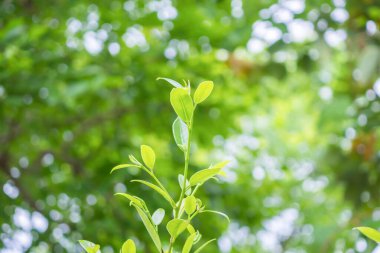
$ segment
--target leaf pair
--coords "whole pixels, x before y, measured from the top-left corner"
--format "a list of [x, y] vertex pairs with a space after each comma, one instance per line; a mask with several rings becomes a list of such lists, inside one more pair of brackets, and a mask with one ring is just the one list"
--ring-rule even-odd
[[[155, 160], [156, 158], [154, 150], [149, 146], [147, 145], [141, 145], [141, 156], [143, 161], [147, 167], [151, 170], [153, 170], [155, 164]], [[132, 155], [130, 155], [129, 158], [133, 164], [121, 164], [114, 167], [112, 169], [110, 173], [120, 169], [132, 167], [136, 167], [141, 168], [142, 166], [142, 164]]]
[[214, 85], [212, 81], [204, 81], [199, 85], [194, 94], [194, 102], [190, 95], [190, 87], [182, 88], [184, 87], [178, 87], [171, 90], [170, 97], [170, 101], [173, 108], [176, 113], [179, 117], [181, 119], [189, 126], [191, 122], [193, 116], [194, 108], [194, 103], [196, 105], [204, 101], [211, 94]]

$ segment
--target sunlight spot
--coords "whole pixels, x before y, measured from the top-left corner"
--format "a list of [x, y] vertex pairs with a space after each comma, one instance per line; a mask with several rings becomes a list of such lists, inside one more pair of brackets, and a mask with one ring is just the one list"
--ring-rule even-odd
[[3, 189], [3, 191], [6, 195], [12, 199], [14, 199], [18, 197], [19, 196], [19, 192], [18, 188], [14, 185], [13, 181], [9, 180], [4, 184]]
[[343, 23], [348, 20], [349, 16], [349, 14], [347, 10], [343, 8], [336, 8], [331, 14], [331, 18], [335, 21], [339, 23]]
[[291, 41], [298, 43], [300, 43], [308, 41], [312, 41], [316, 39], [317, 38], [317, 34], [314, 29], [314, 26], [312, 22], [300, 19], [296, 19], [287, 24], [288, 33], [289, 31]]
[[358, 252], [363, 252], [365, 251], [367, 247], [367, 243], [365, 239], [361, 238], [358, 238], [355, 244], [355, 247]]
[[347, 32], [341, 29], [335, 30], [331, 28], [329, 28], [324, 34], [324, 38], [327, 44], [332, 47], [336, 47], [341, 46], [346, 39], [347, 39]]
[[54, 160], [54, 158], [53, 154], [49, 153], [46, 153], [42, 158], [42, 165], [46, 167], [47, 166], [51, 166], [49, 165], [53, 164]]
[[19, 178], [21, 174], [20, 170], [16, 167], [12, 167], [10, 171], [11, 176], [14, 178]]
[[35, 211], [35, 212], [32, 213], [31, 221], [34, 229], [35, 229], [39, 232], [42, 233], [46, 231], [48, 227], [48, 220], [40, 213]]
[[333, 92], [331, 88], [327, 86], [324, 86], [319, 89], [319, 94], [320, 98], [326, 101], [327, 101], [331, 100], [333, 96]]
[[253, 178], [259, 181], [262, 181], [265, 177], [265, 173], [264, 169], [260, 166], [255, 166], [252, 172], [252, 174]]
[[257, 54], [263, 51], [267, 46], [267, 44], [266, 43], [259, 39], [252, 38], [248, 41], [247, 46], [248, 51], [254, 54]]
[[281, 0], [280, 2], [283, 6], [287, 8], [291, 11], [296, 14], [298, 14], [302, 13], [305, 9], [305, 1], [303, 0]]
[[108, 51], [109, 51], [112, 56], [113, 54], [113, 56], [118, 54], [120, 51], [120, 47], [119, 43], [115, 42], [111, 42], [113, 43], [110, 43], [108, 47]]
[[380, 78], [378, 79], [377, 79], [373, 86], [373, 88], [375, 92], [377, 95], [378, 96], [380, 97]]
[[32, 225], [30, 217], [30, 212], [24, 209], [17, 207], [13, 216], [13, 223], [20, 228], [21, 228], [26, 231], [30, 231], [32, 229]]
[[377, 30], [377, 26], [375, 22], [371, 20], [369, 20], [368, 22], [367, 20], [366, 27], [367, 33], [371, 36], [375, 34], [376, 34]]
[[123, 39], [125, 43], [129, 48], [138, 47], [142, 50], [145, 51], [149, 49], [149, 47], [144, 34], [142, 33], [142, 29], [141, 27], [136, 25], [137, 26], [129, 27], [127, 30], [122, 36]]

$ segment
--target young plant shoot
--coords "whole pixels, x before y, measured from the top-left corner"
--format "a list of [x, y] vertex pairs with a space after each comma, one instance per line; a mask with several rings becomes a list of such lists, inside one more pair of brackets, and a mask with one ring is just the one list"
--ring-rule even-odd
[[[210, 95], [213, 89], [214, 85], [212, 81], [205, 81], [200, 83], [192, 96], [190, 81], [183, 85], [171, 79], [165, 78], [157, 78], [168, 82], [175, 87], [170, 91], [170, 102], [177, 116], [173, 123], [172, 128], [174, 139], [179, 149], [183, 152], [184, 160], [183, 171], [178, 176], [179, 186], [177, 195], [179, 200], [175, 200], [173, 194], [167, 190], [155, 173], [157, 169], [155, 164], [156, 158], [153, 148], [147, 145], [141, 145], [141, 151], [140, 149], [141, 161], [132, 155], [128, 156], [131, 163], [118, 165], [111, 170], [111, 173], [117, 170], [124, 169], [131, 167], [136, 167], [144, 171], [150, 179], [149, 181], [140, 179], [130, 181], [133, 182], [143, 184], [160, 195], [170, 206], [172, 210], [166, 210], [163, 208], [159, 208], [152, 213], [143, 199], [136, 195], [132, 195], [128, 193], [116, 193], [116, 195], [125, 198], [129, 201], [131, 206], [135, 208], [153, 243], [158, 253], [172, 253], [176, 252], [189, 253], [199, 253], [210, 243], [216, 239], [201, 243], [201, 233], [192, 224], [193, 219], [198, 215], [204, 213], [211, 213], [220, 215], [229, 221], [228, 216], [218, 211], [208, 209], [197, 196], [197, 191], [204, 183], [220, 174], [223, 168], [229, 162], [223, 161], [189, 175], [189, 169], [191, 145], [191, 138], [194, 125], [194, 114], [198, 105], [204, 102]], [[100, 246], [91, 242], [81, 240], [80, 244], [87, 253], [96, 253], [100, 252]], [[120, 253], [136, 253], [136, 246], [133, 240], [129, 239], [121, 246]], [[166, 234], [160, 234], [158, 228], [160, 226], [166, 226]], [[186, 240], [182, 244], [177, 239], [181, 234]], [[168, 238], [169, 243], [164, 244], [161, 238]], [[169, 217], [169, 221], [164, 225], [163, 221], [165, 217]]]

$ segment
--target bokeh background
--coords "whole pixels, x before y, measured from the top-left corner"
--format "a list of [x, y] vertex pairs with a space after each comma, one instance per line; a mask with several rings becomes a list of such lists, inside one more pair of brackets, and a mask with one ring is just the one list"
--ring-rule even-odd
[[220, 238], [204, 252], [285, 252], [289, 253], [318, 252], [350, 253], [357, 252], [380, 252], [376, 245], [361, 236], [351, 228], [360, 224], [380, 228], [380, 31], [380, 2], [376, 0], [351, 1], [341, 0], [250, 0], [213, 1], [165, 0], [90, 1], [2, 0], [0, 8], [0, 253], [35, 252], [80, 252], [76, 240], [85, 239], [101, 244], [103, 253], [117, 252], [123, 241], [130, 237], [138, 241], [140, 252], [155, 252], [149, 238], [134, 209], [130, 208], [127, 201], [113, 196], [115, 192], [132, 192], [146, 199], [152, 211], [162, 204], [157, 195], [142, 186], [129, 183], [131, 179], [145, 176], [136, 171], [108, 174], [115, 164], [127, 162], [128, 153], [138, 156], [140, 144], [148, 144], [156, 150], [159, 176], [176, 197], [178, 188], [176, 174], [181, 171], [182, 157], [171, 135], [171, 123], [176, 118], [169, 102], [170, 86], [155, 78], [162, 76], [178, 80], [189, 79], [195, 87], [202, 80], [214, 80], [215, 86], [213, 95], [197, 110], [191, 168], [192, 172], [221, 160], [230, 159], [226, 177], [219, 182], [208, 183], [200, 193], [209, 207], [223, 211], [231, 217], [230, 225], [218, 216], [205, 215], [196, 221], [204, 239]]

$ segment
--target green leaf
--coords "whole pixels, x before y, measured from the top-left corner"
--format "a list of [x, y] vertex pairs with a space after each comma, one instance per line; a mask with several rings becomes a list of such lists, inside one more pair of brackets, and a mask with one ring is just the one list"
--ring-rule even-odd
[[187, 227], [189, 223], [188, 221], [180, 219], [175, 218], [175, 219], [170, 220], [167, 224], [167, 229], [172, 238], [177, 238], [177, 236], [181, 234]]
[[[187, 179], [186, 182], [186, 187], [185, 185], [186, 189], [185, 194], [188, 195], [192, 194], [191, 193], [191, 186], [189, 181]], [[178, 181], [181, 189], [183, 189], [184, 181], [184, 176], [181, 174], [179, 174], [178, 177]]]
[[194, 253], [198, 253], [202, 251], [200, 250], [203, 250], [207, 245], [216, 240], [217, 239], [213, 239], [208, 241], [202, 245], [195, 251], [194, 252]]
[[169, 78], [159, 77], [155, 80], [164, 80], [171, 84], [172, 85], [177, 88], [182, 88], [183, 86], [179, 83], [176, 81]]
[[372, 228], [368, 227], [357, 227], [353, 229], [356, 229], [360, 231], [360, 232], [370, 239], [378, 243], [380, 243], [380, 232]]
[[148, 169], [149, 167], [152, 171], [155, 163], [155, 153], [151, 147], [146, 145], [141, 145], [141, 155], [144, 162], [147, 165]]
[[99, 251], [100, 247], [100, 245], [98, 245], [89, 241], [84, 240], [80, 240], [78, 241], [82, 248], [88, 253], [97, 253]]
[[139, 166], [143, 166], [142, 165], [133, 155], [129, 155], [129, 158], [132, 163]]
[[175, 203], [171, 196], [165, 191], [156, 185], [151, 183], [144, 180], [131, 180], [131, 182], [137, 182], [145, 185], [151, 188], [164, 197], [170, 204], [173, 208], [175, 205]]
[[193, 102], [188, 92], [188, 89], [180, 88], [173, 88], [170, 94], [170, 101], [173, 108], [177, 115], [188, 125], [190, 124], [192, 118], [193, 112], [194, 107]]
[[203, 81], [205, 82], [200, 83], [194, 94], [194, 100], [195, 104], [198, 104], [204, 101], [211, 93], [213, 89], [214, 85], [212, 81]]
[[121, 253], [136, 253], [136, 247], [134, 241], [130, 239], [128, 239], [122, 246]]
[[134, 205], [143, 223], [147, 230], [155, 245], [159, 252], [162, 252], [161, 240], [158, 234], [150, 220], [145, 213], [141, 208], [135, 205]]
[[187, 148], [189, 134], [188, 136], [188, 128], [186, 124], [178, 117], [177, 117], [172, 126], [173, 134], [176, 143], [184, 152]]
[[221, 170], [229, 161], [223, 161], [225, 162], [221, 162], [210, 168], [199, 171], [195, 173], [191, 176], [190, 181], [191, 186], [197, 185], [198, 184], [202, 184], [206, 181], [218, 174], [219, 174]]
[[109, 173], [111, 173], [117, 170], [130, 167], [139, 167], [138, 165], [132, 164], [121, 164], [119, 165], [118, 165], [112, 168], [111, 172]]
[[200, 241], [202, 237], [202, 235], [198, 232], [200, 231], [196, 231], [196, 237], [194, 239], [194, 244], [198, 243]]
[[197, 172], [191, 176], [190, 181], [191, 186], [197, 185], [198, 184], [202, 184], [209, 179], [218, 174], [221, 170], [221, 168], [209, 168]]
[[194, 238], [196, 237], [196, 233], [194, 233], [190, 235], [187, 239], [183, 247], [182, 252], [183, 253], [189, 253], [191, 249], [194, 242]]
[[199, 213], [212, 213], [220, 215], [225, 218], [229, 223], [230, 221], [229, 217], [225, 214], [221, 212], [213, 210], [204, 210]]
[[191, 196], [186, 197], [184, 201], [185, 205], [184, 203], [185, 212], [189, 215], [193, 213], [196, 209], [196, 198], [194, 196], [190, 195]]
[[152, 218], [152, 222], [153, 220], [154, 225], [158, 225], [161, 224], [162, 221], [165, 215], [165, 210], [161, 208], [158, 209], [153, 213]]
[[191, 224], [188, 224], [187, 229], [190, 234], [192, 234], [196, 232], [194, 228]]
[[131, 204], [133, 203], [134, 204], [143, 209], [144, 209], [145, 205], [144, 201], [137, 197], [126, 193], [117, 193], [114, 195], [121, 196], [122, 196], [130, 200]]

